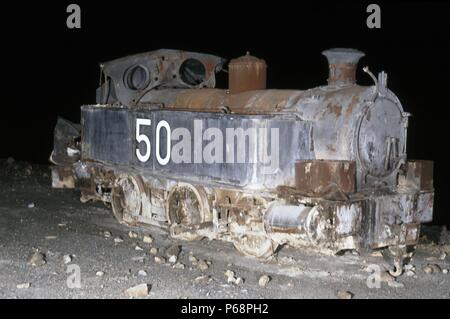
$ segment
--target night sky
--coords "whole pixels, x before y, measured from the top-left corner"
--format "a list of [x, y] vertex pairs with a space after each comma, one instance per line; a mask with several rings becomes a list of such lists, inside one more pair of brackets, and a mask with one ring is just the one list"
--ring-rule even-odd
[[[78, 123], [80, 118], [79, 105], [95, 103], [95, 90], [99, 81], [98, 63], [131, 54], [163, 48], [187, 50], [214, 54], [229, 59], [243, 55], [247, 51], [256, 56], [265, 59], [268, 65], [268, 87], [283, 89], [306, 89], [327, 83], [328, 68], [326, 60], [320, 53], [325, 49], [335, 47], [349, 47], [359, 49], [367, 54], [359, 63], [357, 78], [358, 84], [371, 85], [372, 81], [361, 69], [367, 64], [374, 74], [384, 69], [389, 74], [388, 87], [398, 96], [406, 111], [412, 113], [408, 135], [408, 157], [412, 159], [431, 159], [435, 161], [435, 224], [450, 223], [448, 178], [450, 164], [447, 160], [449, 121], [446, 112], [450, 105], [448, 98], [450, 87], [450, 4], [446, 2], [377, 2], [381, 7], [381, 29], [369, 29], [366, 24], [368, 2], [315, 2], [296, 1], [267, 3], [263, 1], [245, 5], [241, 2], [211, 2], [185, 1], [183, 5], [167, 1], [41, 1], [35, 2], [7, 5], [1, 12], [3, 97], [1, 121], [0, 158], [12, 157], [38, 163], [47, 163], [52, 148], [53, 130], [58, 115]], [[78, 3], [81, 8], [82, 29], [67, 29], [66, 24], [66, 8], [69, 3]], [[227, 76], [223, 72], [219, 77], [219, 87], [227, 87]]]

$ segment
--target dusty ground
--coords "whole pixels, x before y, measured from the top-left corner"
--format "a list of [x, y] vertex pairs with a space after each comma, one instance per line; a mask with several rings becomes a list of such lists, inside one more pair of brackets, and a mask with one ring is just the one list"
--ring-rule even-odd
[[[148, 298], [337, 298], [339, 291], [350, 291], [354, 298], [450, 298], [450, 284], [449, 263], [450, 245], [444, 245], [448, 232], [444, 237], [438, 227], [424, 229], [428, 237], [424, 238], [411, 263], [413, 270], [394, 281], [385, 275], [379, 288], [368, 288], [367, 283], [367, 267], [372, 264], [385, 266], [384, 259], [376, 254], [362, 255], [326, 256], [298, 251], [287, 247], [282, 249], [275, 260], [264, 262], [239, 255], [230, 244], [204, 240], [197, 242], [176, 242], [167, 237], [161, 230], [149, 227], [132, 228], [117, 224], [109, 209], [102, 204], [81, 204], [77, 192], [72, 190], [56, 190], [51, 188], [48, 168], [3, 159], [0, 163], [0, 298], [129, 298], [123, 291], [138, 284], [147, 284], [151, 287]], [[150, 252], [151, 247], [159, 248], [158, 256], [166, 257], [164, 251], [174, 245], [182, 246], [177, 261], [185, 265], [185, 269], [178, 269], [168, 262], [158, 263]], [[74, 279], [71, 265], [79, 265], [81, 288], [69, 288], [66, 280]], [[46, 264], [35, 266], [29, 265], [29, 258], [36, 250], [44, 255]], [[228, 283], [224, 273], [228, 270], [234, 271], [235, 276], [244, 279], [240, 284]], [[202, 270], [189, 260], [190, 252], [197, 259], [209, 262], [209, 268]], [[260, 287], [257, 282], [262, 275], [268, 275], [272, 280], [264, 287]], [[430, 275], [423, 270], [427, 264], [433, 265], [435, 271]], [[143, 235], [151, 235], [154, 240], [151, 244], [143, 242]], [[138, 234], [137, 238], [129, 238], [130, 230]], [[434, 243], [433, 239], [441, 237], [441, 245]], [[119, 236], [124, 242], [114, 242]], [[98, 276], [97, 272], [104, 272], [103, 276]], [[143, 250], [136, 250], [137, 245]], [[26, 288], [19, 288], [22, 283]]]

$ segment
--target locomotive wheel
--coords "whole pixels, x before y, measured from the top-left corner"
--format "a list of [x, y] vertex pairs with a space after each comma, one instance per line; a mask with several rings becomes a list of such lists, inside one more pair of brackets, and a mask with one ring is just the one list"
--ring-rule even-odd
[[278, 248], [278, 244], [266, 235], [263, 219], [263, 215], [261, 211], [266, 209], [268, 205], [266, 199], [259, 197], [254, 197], [250, 195], [243, 195], [236, 203], [240, 210], [239, 214], [235, 216], [230, 224], [230, 232], [232, 236], [234, 247], [241, 253], [247, 256], [265, 259], [272, 257]]
[[205, 220], [205, 213], [210, 209], [204, 194], [194, 186], [189, 184], [180, 183], [170, 192], [167, 201], [167, 206], [168, 220], [170, 225], [169, 230], [171, 237], [178, 239], [189, 241], [198, 240], [203, 238], [203, 236], [198, 234], [196, 231]]
[[241, 253], [245, 255], [258, 258], [267, 259], [274, 255], [278, 245], [269, 238], [263, 236], [257, 235], [246, 235], [241, 237], [235, 238], [233, 241], [234, 247]]
[[117, 178], [114, 184], [111, 194], [112, 199], [111, 202], [112, 210], [115, 217], [120, 223], [124, 223], [124, 218], [128, 220], [131, 216], [140, 214], [142, 205], [141, 200], [141, 195], [144, 190], [142, 181], [139, 176], [130, 176], [124, 175]]

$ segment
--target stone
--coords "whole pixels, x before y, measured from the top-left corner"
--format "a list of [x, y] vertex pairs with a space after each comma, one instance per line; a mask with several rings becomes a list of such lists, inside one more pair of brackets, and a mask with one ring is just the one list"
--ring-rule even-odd
[[139, 246], [137, 244], [135, 247], [135, 250], [140, 251], [142, 251], [144, 249]]
[[408, 270], [405, 272], [406, 276], [411, 277], [415, 275], [415, 272], [412, 270]]
[[115, 243], [122, 243], [124, 240], [119, 236], [117, 237], [115, 237], [114, 240]]
[[229, 283], [232, 283], [238, 285], [244, 282], [244, 279], [240, 277], [236, 277], [234, 272], [230, 270], [227, 270], [224, 274], [227, 279], [228, 284]]
[[19, 289], [27, 289], [32, 285], [29, 283], [24, 283], [20, 284], [17, 284], [16, 288], [17, 287]]
[[64, 255], [63, 258], [64, 265], [65, 264], [67, 264], [71, 262], [72, 260], [72, 256], [67, 254], [68, 255]]
[[137, 238], [138, 236], [139, 235], [135, 232], [131, 231], [129, 231], [128, 236], [131, 238]]
[[96, 274], [96, 276], [101, 277], [105, 274], [104, 273], [103, 271], [97, 271]]
[[188, 259], [191, 264], [195, 266], [195, 264], [196, 266], [198, 262], [197, 258], [192, 255], [189, 255]]
[[341, 290], [337, 291], [336, 295], [338, 299], [352, 299], [354, 295], [350, 291], [346, 291]]
[[201, 275], [203, 276], [199, 276], [194, 279], [194, 283], [205, 283], [209, 281], [210, 279], [210, 277], [205, 275]]
[[396, 281], [390, 281], [392, 282], [388, 282], [388, 286], [394, 288], [404, 288], [404, 284]]
[[110, 231], [104, 231], [103, 234], [104, 238], [110, 238], [112, 235]]
[[143, 242], [146, 243], [150, 244], [153, 243], [153, 238], [149, 235], [145, 235], [143, 238]]
[[31, 208], [35, 208], [35, 204], [33, 202], [31, 203], [30, 203], [26, 206], [31, 209]]
[[269, 276], [265, 275], [264, 275], [260, 277], [258, 282], [259, 286], [264, 287], [268, 284], [271, 279]]
[[159, 256], [155, 256], [154, 258], [155, 262], [160, 264], [161, 263], [165, 263], [165, 261], [166, 261], [164, 257]]
[[169, 262], [173, 264], [176, 263], [177, 259], [178, 258], [174, 255], [172, 255], [168, 260]]
[[179, 262], [177, 263], [172, 267], [175, 269], [185, 269], [185, 265]]
[[138, 276], [147, 276], [147, 272], [144, 270], [139, 270], [138, 272]]
[[29, 257], [28, 262], [30, 265], [35, 266], [41, 266], [45, 264], [46, 264], [46, 259], [44, 254], [39, 252], [35, 252]]
[[150, 250], [150, 254], [155, 255], [158, 253], [158, 248], [152, 247]]
[[149, 285], [145, 284], [140, 284], [136, 286], [129, 288], [126, 291], [125, 289], [125, 294], [130, 297], [135, 298], [140, 298], [147, 297], [149, 293]]
[[441, 272], [441, 268], [436, 264], [428, 264], [421, 269], [427, 274], [439, 273]]
[[200, 260], [197, 265], [198, 268], [202, 271], [206, 271], [209, 267], [206, 261], [202, 260]]
[[167, 257], [175, 256], [178, 257], [178, 256], [181, 251], [181, 249], [179, 245], [172, 245], [172, 246], [167, 249], [166, 249], [165, 253]]

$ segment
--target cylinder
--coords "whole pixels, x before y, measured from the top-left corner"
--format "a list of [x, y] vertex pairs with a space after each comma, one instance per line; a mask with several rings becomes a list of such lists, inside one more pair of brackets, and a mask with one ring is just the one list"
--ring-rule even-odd
[[232, 94], [248, 91], [266, 89], [266, 72], [267, 66], [264, 60], [252, 56], [248, 53], [244, 56], [231, 60], [228, 67], [229, 69], [229, 92]]

